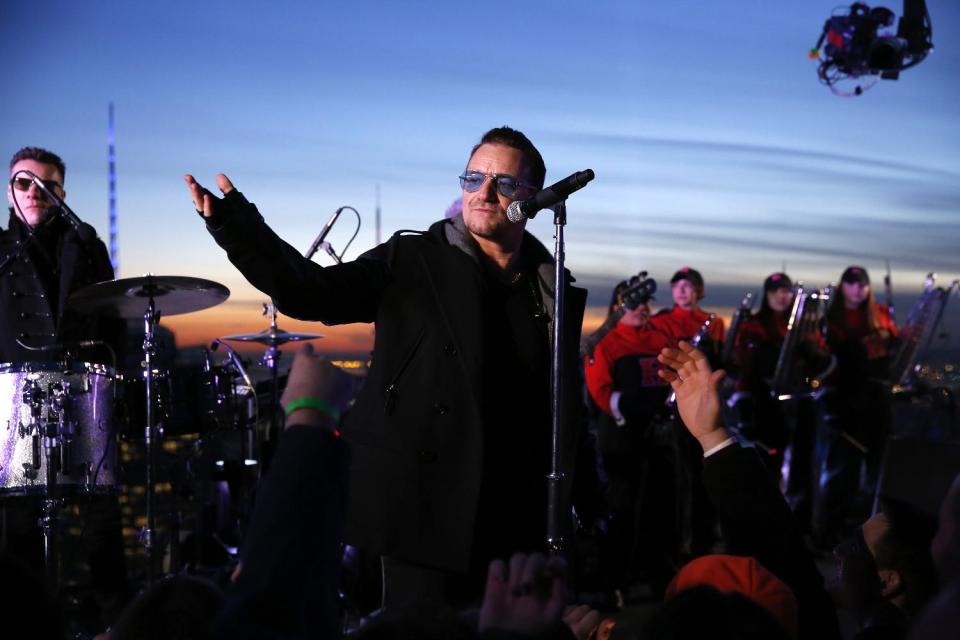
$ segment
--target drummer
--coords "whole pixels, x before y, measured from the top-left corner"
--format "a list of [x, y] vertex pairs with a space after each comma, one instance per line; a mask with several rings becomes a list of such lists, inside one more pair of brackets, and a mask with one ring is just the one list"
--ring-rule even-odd
[[109, 336], [118, 338], [124, 334], [118, 327], [65, 310], [65, 302], [69, 294], [89, 284], [114, 278], [113, 269], [105, 246], [90, 225], [81, 222], [79, 230], [70, 225], [26, 172], [34, 173], [51, 192], [63, 199], [67, 198], [64, 186], [65, 164], [58, 155], [37, 147], [23, 147], [11, 157], [7, 194], [10, 213], [8, 227], [0, 232], [0, 362], [29, 362], [56, 360], [64, 356], [63, 350], [48, 347], [62, 345], [87, 361], [108, 362], [108, 354], [102, 351], [76, 353], [78, 342]]
[[[0, 363], [20, 364], [58, 361], [72, 356], [100, 364], [109, 364], [113, 356], [103, 347], [81, 347], [79, 342], [105, 338], [119, 342], [126, 333], [120, 320], [99, 320], [65, 310], [66, 297], [87, 285], [115, 277], [107, 251], [92, 226], [82, 222], [77, 230], [67, 222], [25, 171], [36, 175], [51, 193], [64, 200], [65, 163], [55, 153], [36, 147], [23, 147], [11, 157], [7, 194], [10, 211], [8, 227], [0, 230]], [[79, 512], [93, 589], [104, 624], [109, 624], [121, 608], [128, 592], [120, 526], [120, 511], [115, 497], [92, 495], [81, 504]], [[41, 572], [43, 564], [43, 539], [37, 525], [40, 509], [35, 497], [0, 500], [0, 553], [8, 553]]]

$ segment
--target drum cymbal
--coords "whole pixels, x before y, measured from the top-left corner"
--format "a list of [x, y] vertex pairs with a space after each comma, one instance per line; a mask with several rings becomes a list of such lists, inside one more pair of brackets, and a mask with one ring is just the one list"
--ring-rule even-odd
[[153, 299], [157, 310], [165, 317], [197, 311], [215, 306], [225, 301], [230, 295], [229, 289], [217, 282], [188, 276], [160, 276], [148, 275], [143, 277], [128, 278], [96, 283], [83, 288], [69, 295], [66, 308], [83, 313], [93, 313], [129, 319], [142, 318], [147, 309], [149, 298]]
[[295, 342], [323, 338], [324, 336], [320, 334], [306, 333], [291, 333], [280, 329], [276, 329], [250, 334], [241, 334], [223, 337], [221, 340], [226, 340], [246, 342], [254, 342], [270, 346], [277, 346], [291, 342]]

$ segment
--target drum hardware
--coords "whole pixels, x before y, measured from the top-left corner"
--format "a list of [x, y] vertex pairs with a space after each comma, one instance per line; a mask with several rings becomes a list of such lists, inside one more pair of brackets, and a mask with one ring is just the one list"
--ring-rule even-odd
[[747, 292], [742, 299], [731, 320], [730, 328], [726, 335], [722, 348], [720, 360], [722, 365], [729, 366], [735, 364], [733, 354], [740, 328], [744, 320], [749, 317], [753, 302], [753, 292]]
[[113, 465], [107, 465], [108, 472], [101, 478], [100, 473], [112, 452], [113, 370], [100, 365], [75, 363], [28, 363], [0, 365], [0, 425], [7, 424], [6, 432], [0, 431], [0, 495], [19, 496], [46, 492], [46, 462], [44, 455], [45, 439], [51, 439], [55, 454], [51, 464], [56, 473], [57, 485], [83, 493], [114, 486]]
[[[4, 489], [21, 490], [25, 491], [31, 488], [42, 489], [41, 515], [37, 522], [43, 536], [44, 568], [48, 583], [55, 589], [59, 578], [56, 538], [62, 502], [59, 489], [60, 475], [76, 477], [79, 466], [74, 465], [74, 437], [77, 432], [77, 423], [71, 419], [68, 403], [73, 396], [71, 383], [61, 378], [53, 377], [41, 382], [42, 373], [30, 372], [22, 380], [22, 391], [19, 395], [19, 417], [17, 417], [16, 394], [12, 394], [7, 436], [4, 450], [7, 455], [20, 462], [21, 474], [5, 475]], [[82, 485], [89, 491], [89, 473], [86, 473]], [[30, 442], [24, 453], [23, 441]], [[42, 469], [44, 478], [38, 482]], [[22, 455], [17, 455], [18, 444]]]
[[144, 339], [143, 344], [144, 362], [146, 415], [145, 436], [147, 459], [145, 467], [146, 513], [147, 521], [145, 529], [141, 533], [141, 540], [147, 555], [147, 570], [146, 581], [148, 586], [152, 583], [154, 567], [153, 549], [155, 525], [155, 470], [156, 459], [155, 440], [159, 435], [154, 419], [153, 410], [154, 391], [153, 386], [154, 379], [152, 363], [153, 357], [156, 353], [155, 329], [160, 319], [161, 312], [156, 310], [154, 295], [148, 293], [148, 305], [143, 315], [144, 325]]
[[156, 528], [155, 499], [155, 485], [157, 442], [162, 435], [154, 419], [155, 381], [153, 362], [157, 347], [155, 333], [162, 314], [175, 315], [197, 311], [218, 305], [229, 297], [229, 290], [217, 282], [184, 276], [156, 276], [148, 273], [145, 277], [114, 280], [90, 285], [72, 294], [66, 306], [80, 312], [104, 314], [127, 319], [142, 318], [144, 330], [143, 353], [143, 372], [145, 387], [146, 424], [144, 428], [146, 456], [145, 472], [146, 524], [140, 535], [147, 557], [147, 570], [146, 581], [148, 586], [154, 581], [154, 532]]
[[[272, 302], [262, 304], [262, 315], [270, 317], [270, 328], [258, 333], [228, 336], [218, 339], [213, 343], [218, 345], [227, 340], [245, 342], [254, 342], [265, 345], [267, 349], [261, 361], [270, 371], [271, 389], [271, 407], [269, 429], [266, 436], [266, 441], [274, 438], [278, 432], [279, 426], [279, 418], [278, 414], [280, 393], [279, 389], [278, 366], [282, 353], [278, 347], [286, 343], [323, 338], [322, 334], [304, 333], [291, 333], [279, 328], [277, 322], [278, 311], [276, 305]], [[241, 372], [245, 373], [239, 363], [239, 359], [230, 348], [231, 359]], [[252, 387], [249, 378], [245, 376], [245, 381]]]
[[[227, 352], [227, 359], [228, 365], [233, 367], [244, 382], [244, 395], [246, 410], [246, 415], [242, 417], [238, 410], [234, 417], [235, 425], [243, 432], [242, 449], [242, 457], [245, 465], [252, 466], [257, 464], [256, 422], [259, 415], [259, 403], [255, 387], [236, 351], [228, 344], [224, 343], [221, 339], [216, 339], [211, 343], [210, 351], [216, 351], [222, 346]], [[215, 373], [209, 357], [209, 351], [205, 350], [204, 368], [213, 378], [217, 402], [226, 402], [226, 398], [221, 394], [222, 386]], [[218, 466], [223, 466], [222, 461], [218, 461]]]

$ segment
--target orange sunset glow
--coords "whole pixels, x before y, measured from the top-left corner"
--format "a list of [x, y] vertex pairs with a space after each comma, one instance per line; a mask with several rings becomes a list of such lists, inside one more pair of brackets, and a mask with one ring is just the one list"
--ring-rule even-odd
[[[165, 318], [161, 324], [175, 333], [178, 347], [183, 348], [209, 345], [213, 339], [230, 335], [261, 332], [269, 328], [269, 319], [262, 314], [261, 302], [250, 300], [227, 301], [219, 306], [204, 311]], [[278, 318], [278, 327], [289, 332], [318, 333], [325, 338], [313, 342], [314, 348], [321, 352], [331, 354], [366, 354], [372, 350], [374, 333], [373, 324], [355, 324], [328, 326], [318, 322], [297, 320], [281, 314]], [[589, 306], [586, 310], [582, 330], [584, 335], [591, 333], [602, 324], [607, 310], [601, 306]], [[253, 343], [230, 342], [236, 349], [246, 352], [259, 352], [263, 350], [263, 346]], [[709, 308], [728, 322], [734, 310], [730, 307]], [[286, 350], [294, 348], [287, 345]]]
[[[178, 348], [207, 346], [213, 339], [238, 334], [257, 333], [269, 329], [269, 318], [262, 314], [262, 302], [245, 300], [227, 302], [221, 305], [204, 311], [165, 318], [161, 324], [174, 332]], [[316, 349], [328, 354], [361, 354], [371, 351], [373, 344], [373, 326], [364, 324], [328, 326], [321, 323], [297, 320], [280, 314], [278, 318], [278, 327], [289, 332], [322, 334], [325, 338], [313, 342]], [[254, 343], [230, 342], [239, 351], [263, 351], [264, 346]], [[289, 345], [286, 350], [294, 349]]]

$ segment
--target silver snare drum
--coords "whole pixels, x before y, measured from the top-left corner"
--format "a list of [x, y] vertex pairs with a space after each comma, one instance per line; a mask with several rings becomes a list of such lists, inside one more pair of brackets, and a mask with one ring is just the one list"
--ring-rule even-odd
[[19, 495], [46, 492], [48, 457], [56, 474], [56, 483], [65, 493], [107, 490], [115, 485], [116, 446], [113, 429], [114, 387], [115, 376], [112, 369], [101, 365], [77, 362], [68, 364], [42, 363], [0, 364], [0, 495]]

